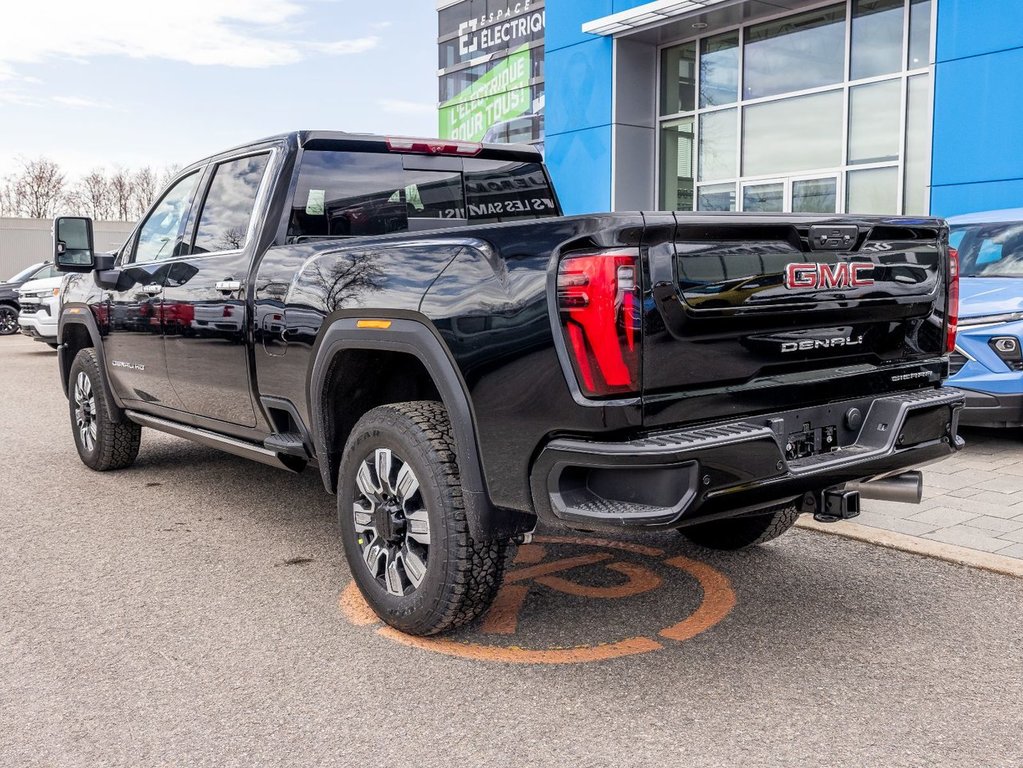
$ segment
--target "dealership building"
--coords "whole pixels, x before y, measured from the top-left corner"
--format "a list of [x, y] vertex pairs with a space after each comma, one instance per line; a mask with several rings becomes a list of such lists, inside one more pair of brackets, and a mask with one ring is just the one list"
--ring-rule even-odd
[[1023, 88], [1023, 0], [607, 0], [465, 0], [440, 3], [441, 134], [447, 137], [491, 141], [530, 141], [542, 145], [566, 212], [636, 209], [774, 211], [947, 215], [1023, 205]]

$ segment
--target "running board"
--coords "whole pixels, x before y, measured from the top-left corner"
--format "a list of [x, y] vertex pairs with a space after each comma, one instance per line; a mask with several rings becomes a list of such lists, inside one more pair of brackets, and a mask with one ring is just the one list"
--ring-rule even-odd
[[275, 453], [262, 446], [199, 428], [174, 422], [150, 415], [129, 410], [124, 413], [128, 419], [141, 426], [147, 427], [224, 451], [228, 453], [292, 472], [297, 471], [290, 467]]

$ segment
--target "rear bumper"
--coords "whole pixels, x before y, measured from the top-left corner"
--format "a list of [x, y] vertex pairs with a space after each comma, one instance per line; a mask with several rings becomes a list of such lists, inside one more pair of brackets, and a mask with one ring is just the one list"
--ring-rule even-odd
[[[849, 482], [891, 475], [941, 459], [959, 450], [964, 444], [956, 432], [966, 394], [951, 388], [917, 390], [875, 399], [863, 398], [763, 416], [653, 434], [622, 442], [599, 442], [581, 439], [555, 439], [546, 445], [533, 465], [530, 482], [535, 510], [545, 521], [582, 529], [639, 528], [673, 528], [721, 517], [734, 516]], [[808, 426], [831, 429], [839, 448], [800, 458], [792, 457], [790, 436]]]

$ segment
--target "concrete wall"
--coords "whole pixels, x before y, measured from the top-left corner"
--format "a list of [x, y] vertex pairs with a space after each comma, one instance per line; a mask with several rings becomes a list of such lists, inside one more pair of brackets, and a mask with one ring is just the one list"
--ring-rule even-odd
[[1023, 206], [1023, 94], [1019, 84], [1023, 66], [1023, 0], [939, 0], [938, 12], [931, 212], [944, 216], [970, 212]]
[[[52, 259], [52, 221], [16, 218], [0, 218], [0, 281], [5, 280], [31, 264]], [[98, 251], [106, 251], [113, 250], [121, 246], [134, 226], [134, 222], [94, 222], [95, 245]]]

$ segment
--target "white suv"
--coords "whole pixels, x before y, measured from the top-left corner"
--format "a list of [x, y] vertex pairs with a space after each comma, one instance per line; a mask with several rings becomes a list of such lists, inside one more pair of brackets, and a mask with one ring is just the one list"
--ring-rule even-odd
[[23, 334], [45, 343], [55, 349], [58, 347], [58, 321], [61, 285], [65, 276], [59, 276], [26, 282], [17, 289], [19, 298], [20, 310], [18, 317], [18, 323]]

